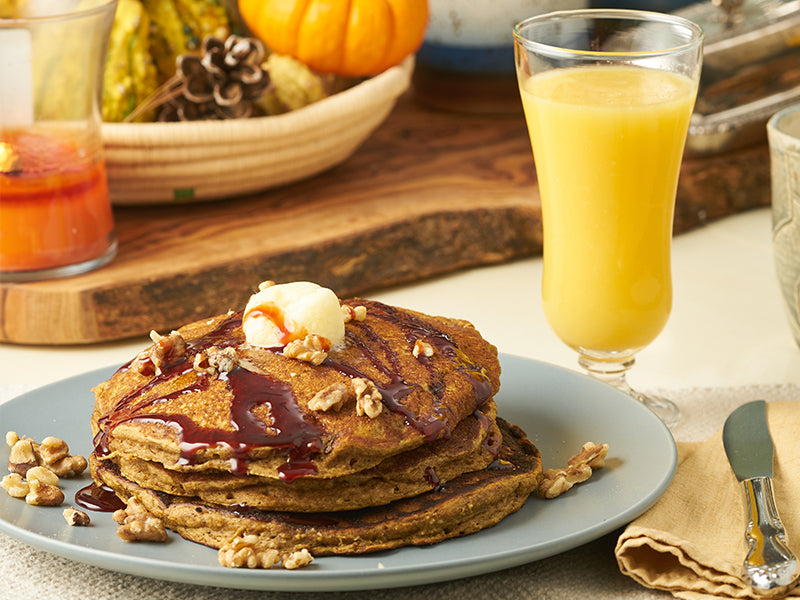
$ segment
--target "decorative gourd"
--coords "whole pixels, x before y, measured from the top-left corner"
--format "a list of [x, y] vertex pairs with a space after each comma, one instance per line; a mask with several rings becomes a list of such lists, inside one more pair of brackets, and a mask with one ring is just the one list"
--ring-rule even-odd
[[243, 20], [254, 34], [273, 52], [293, 56], [315, 71], [353, 77], [373, 75], [399, 63], [419, 48], [424, 36], [428, 18], [428, 0], [238, 0], [238, 8]]

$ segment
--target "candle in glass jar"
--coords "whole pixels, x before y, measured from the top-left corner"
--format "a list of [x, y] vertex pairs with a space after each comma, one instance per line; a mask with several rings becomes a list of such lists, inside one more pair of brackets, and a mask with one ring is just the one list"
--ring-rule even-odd
[[7, 272], [42, 270], [94, 260], [105, 253], [113, 236], [113, 219], [109, 201], [105, 165], [100, 153], [82, 145], [77, 137], [61, 132], [41, 132], [5, 130], [0, 133], [0, 271]]

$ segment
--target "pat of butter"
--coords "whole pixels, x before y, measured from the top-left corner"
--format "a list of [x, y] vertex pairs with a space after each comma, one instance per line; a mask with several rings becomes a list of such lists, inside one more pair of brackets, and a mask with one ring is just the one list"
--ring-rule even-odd
[[266, 287], [251, 297], [246, 306], [243, 316], [243, 330], [248, 344], [260, 347], [282, 347], [292, 341], [314, 334], [326, 338], [333, 347], [344, 342], [344, 319], [338, 298], [333, 291], [310, 282], [293, 282]]

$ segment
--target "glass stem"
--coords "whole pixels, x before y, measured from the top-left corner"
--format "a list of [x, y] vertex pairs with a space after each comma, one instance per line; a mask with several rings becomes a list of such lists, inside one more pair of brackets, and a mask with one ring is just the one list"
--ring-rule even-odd
[[627, 382], [626, 377], [626, 373], [633, 365], [635, 361], [634, 357], [629, 357], [619, 360], [604, 360], [593, 358], [581, 353], [578, 360], [579, 364], [588, 371], [590, 375], [609, 384], [626, 393], [633, 395], [633, 391]]
[[612, 359], [601, 359], [589, 356], [580, 352], [578, 362], [593, 377], [611, 385], [626, 394], [634, 398], [658, 415], [667, 426], [676, 425], [680, 418], [680, 411], [674, 403], [667, 399], [657, 395], [643, 393], [632, 388], [628, 383], [626, 377], [627, 372], [633, 365], [635, 361], [634, 356], [629, 356]]

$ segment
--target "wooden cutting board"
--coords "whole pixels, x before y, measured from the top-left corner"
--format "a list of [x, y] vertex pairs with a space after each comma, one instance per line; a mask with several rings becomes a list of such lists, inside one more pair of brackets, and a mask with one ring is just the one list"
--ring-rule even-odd
[[[100, 270], [71, 278], [22, 284], [0, 283], [0, 341], [27, 344], [82, 344], [140, 335], [154, 329], [162, 332], [203, 317], [242, 307], [260, 280], [311, 280], [332, 288], [341, 298], [469, 267], [500, 262], [541, 253], [541, 213], [528, 137], [521, 112], [500, 117], [460, 114], [423, 108], [409, 95], [402, 97], [390, 117], [350, 159], [330, 171], [306, 181], [236, 199], [194, 204], [115, 208], [119, 253], [113, 262]], [[676, 234], [719, 217], [769, 203], [769, 165], [766, 144], [723, 156], [684, 161], [675, 219]]]

